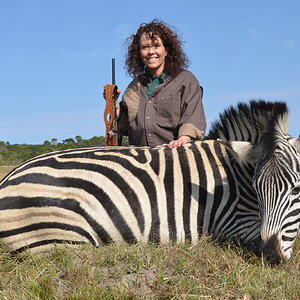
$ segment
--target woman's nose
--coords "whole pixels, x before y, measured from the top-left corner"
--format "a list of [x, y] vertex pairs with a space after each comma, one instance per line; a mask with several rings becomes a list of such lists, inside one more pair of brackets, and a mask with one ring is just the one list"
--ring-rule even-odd
[[155, 48], [153, 47], [149, 47], [149, 53], [151, 54], [155, 52]]

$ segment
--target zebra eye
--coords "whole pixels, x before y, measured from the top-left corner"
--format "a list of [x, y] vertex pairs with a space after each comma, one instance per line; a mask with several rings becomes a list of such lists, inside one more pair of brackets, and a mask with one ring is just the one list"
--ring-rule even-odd
[[297, 187], [293, 189], [291, 193], [293, 195], [298, 195], [300, 192], [300, 187]]

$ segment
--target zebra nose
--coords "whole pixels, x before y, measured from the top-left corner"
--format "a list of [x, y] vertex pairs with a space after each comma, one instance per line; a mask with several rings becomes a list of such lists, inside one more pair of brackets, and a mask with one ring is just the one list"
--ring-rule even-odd
[[262, 241], [261, 250], [261, 254], [264, 259], [272, 266], [276, 265], [282, 262], [283, 261], [283, 257], [282, 253], [278, 236], [274, 234], [268, 239], [264, 241]]

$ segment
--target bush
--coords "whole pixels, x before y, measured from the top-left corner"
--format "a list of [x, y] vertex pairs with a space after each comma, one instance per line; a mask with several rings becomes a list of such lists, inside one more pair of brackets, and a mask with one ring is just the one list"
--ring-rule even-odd
[[[52, 139], [50, 143], [47, 139], [42, 145], [16, 144], [12, 145], [7, 142], [0, 141], [0, 165], [16, 165], [36, 156], [49, 152], [58, 150], [62, 150], [72, 148], [92, 147], [99, 146], [103, 146], [105, 142], [105, 137], [101, 136], [95, 136], [90, 139], [83, 139], [79, 136], [76, 136], [75, 139], [71, 138], [67, 138], [61, 143], [57, 143], [57, 139]], [[123, 138], [123, 145], [128, 145], [127, 140]]]

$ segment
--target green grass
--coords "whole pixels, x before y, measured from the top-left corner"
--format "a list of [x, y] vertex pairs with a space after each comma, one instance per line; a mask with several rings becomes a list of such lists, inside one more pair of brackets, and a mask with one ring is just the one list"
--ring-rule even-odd
[[[26, 254], [15, 257], [10, 256], [6, 251], [0, 248], [0, 299], [120, 299], [276, 299], [300, 299], [300, 240], [298, 239], [294, 248], [294, 255], [290, 261], [272, 268], [259, 258], [240, 248], [230, 245], [221, 247], [208, 237], [203, 237], [198, 244], [192, 247], [188, 245], [170, 245], [158, 246], [150, 244], [123, 245], [109, 245], [99, 248], [95, 248], [89, 245], [72, 248], [68, 246], [56, 248], [50, 253], [44, 256], [33, 256]], [[6, 169], [0, 168], [0, 178], [13, 167], [7, 167]]]
[[289, 262], [272, 268], [268, 266], [259, 258], [252, 256], [240, 249], [233, 246], [221, 247], [208, 237], [202, 239], [194, 248], [187, 245], [176, 245], [158, 246], [150, 244], [124, 245], [109, 245], [99, 248], [86, 245], [70, 249], [68, 246], [54, 249], [49, 255], [36, 257], [28, 255], [12, 258], [5, 252], [0, 253], [0, 274], [1, 278], [0, 289], [0, 299], [299, 299], [300, 295], [299, 285], [300, 271], [300, 246], [298, 241], [293, 258]]

